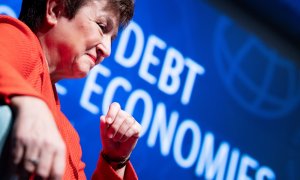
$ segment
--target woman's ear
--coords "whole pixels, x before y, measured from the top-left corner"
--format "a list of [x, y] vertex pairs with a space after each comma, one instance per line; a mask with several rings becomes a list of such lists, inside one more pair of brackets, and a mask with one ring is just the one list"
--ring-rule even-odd
[[59, 2], [59, 0], [47, 0], [46, 11], [46, 22], [47, 24], [52, 26], [56, 24], [57, 22], [58, 17], [62, 14], [62, 6]]

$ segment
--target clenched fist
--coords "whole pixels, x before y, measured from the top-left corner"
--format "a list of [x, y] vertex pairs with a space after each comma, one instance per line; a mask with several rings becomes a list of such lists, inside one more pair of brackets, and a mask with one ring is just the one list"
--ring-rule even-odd
[[129, 114], [121, 109], [120, 105], [117, 103], [112, 103], [110, 106], [106, 116], [100, 116], [100, 127], [102, 144], [103, 148], [102, 152], [111, 159], [120, 160], [124, 159], [128, 159], [131, 153], [135, 146], [140, 135], [141, 129], [141, 125]]

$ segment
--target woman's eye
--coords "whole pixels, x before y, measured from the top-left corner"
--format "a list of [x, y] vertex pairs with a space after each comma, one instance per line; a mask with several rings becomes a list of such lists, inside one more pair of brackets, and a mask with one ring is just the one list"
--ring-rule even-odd
[[101, 23], [97, 23], [99, 27], [100, 27], [102, 31], [106, 32], [106, 26], [105, 25]]

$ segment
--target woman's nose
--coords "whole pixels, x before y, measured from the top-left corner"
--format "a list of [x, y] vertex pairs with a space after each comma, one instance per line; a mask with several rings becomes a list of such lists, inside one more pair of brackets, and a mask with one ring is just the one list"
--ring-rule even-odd
[[103, 35], [102, 40], [100, 44], [99, 43], [97, 48], [98, 50], [99, 52], [100, 50], [101, 55], [105, 58], [109, 56], [110, 56], [111, 52], [111, 40], [109, 36], [104, 36]]

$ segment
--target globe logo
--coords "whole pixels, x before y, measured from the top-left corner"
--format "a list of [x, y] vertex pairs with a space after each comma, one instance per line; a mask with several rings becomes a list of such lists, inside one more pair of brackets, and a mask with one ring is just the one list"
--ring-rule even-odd
[[266, 119], [272, 119], [281, 117], [292, 111], [299, 103], [300, 95], [300, 70], [293, 62], [280, 56], [270, 49], [265, 46], [258, 38], [241, 29], [226, 17], [222, 17], [219, 21], [215, 32], [214, 49], [214, 53], [217, 66], [219, 73], [224, 84], [229, 93], [240, 105], [248, 111]]
[[0, 14], [3, 14], [8, 15], [13, 17], [17, 17], [17, 16], [13, 9], [8, 6], [4, 5], [1, 5], [0, 3]]

